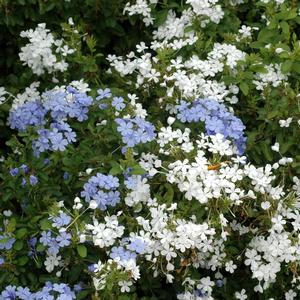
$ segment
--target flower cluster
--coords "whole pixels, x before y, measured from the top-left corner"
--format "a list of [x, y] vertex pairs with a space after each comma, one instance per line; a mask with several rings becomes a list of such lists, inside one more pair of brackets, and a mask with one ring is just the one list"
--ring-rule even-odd
[[44, 287], [39, 291], [35, 292], [31, 292], [31, 291], [28, 287], [22, 288], [24, 287], [18, 286], [10, 285], [5, 288], [0, 295], [2, 300], [20, 299], [24, 300], [33, 299], [31, 300], [48, 299], [67, 300], [76, 299], [76, 294], [74, 293], [82, 290], [80, 286], [75, 285], [73, 289], [68, 286], [70, 285], [63, 283], [56, 283], [46, 282]]
[[106, 175], [99, 173], [95, 174], [97, 175], [91, 177], [88, 182], [84, 184], [84, 189], [81, 193], [81, 197], [85, 197], [86, 202], [90, 202], [92, 201], [96, 203], [95, 206], [102, 210], [106, 210], [108, 206], [114, 206], [120, 202], [120, 193], [116, 190], [119, 186], [119, 182], [118, 178], [111, 175]]
[[[130, 16], [141, 15], [148, 28], [155, 27], [150, 44], [141, 41], [127, 56], [108, 55], [110, 65], [100, 87], [94, 85], [99, 81], [87, 64], [89, 85], [81, 80], [40, 93], [37, 81], [14, 98], [8, 121], [11, 128], [20, 131], [8, 143], [7, 152], [1, 160], [1, 197], [10, 210], [0, 210], [0, 271], [1, 299], [69, 299], [82, 298], [125, 299], [154, 298], [188, 300], [203, 299], [250, 299], [275, 297], [288, 300], [298, 299], [300, 285], [299, 269], [300, 249], [300, 187], [299, 164], [294, 154], [295, 143], [285, 143], [285, 130], [296, 138], [300, 117], [283, 109], [286, 102], [295, 104], [299, 99], [297, 83], [299, 46], [295, 41], [288, 48], [283, 41], [296, 27], [295, 8], [290, 8], [287, 1], [260, 1], [240, 23], [240, 13], [245, 16], [247, 2], [242, 0], [219, 1], [207, 0], [166, 1], [162, 4], [155, 0], [137, 0], [125, 5], [125, 10]], [[55, 72], [59, 67], [55, 52], [64, 57], [72, 52], [56, 39], [42, 24], [37, 30], [21, 33], [30, 38], [36, 60], [31, 61], [28, 48], [22, 50], [36, 74]], [[92, 58], [96, 52], [93, 38], [83, 36]], [[81, 292], [81, 287], [59, 283], [59, 278], [70, 283], [81, 281], [88, 288]], [[5, 89], [0, 89], [0, 99], [14, 97]], [[47, 151], [63, 151], [72, 143], [64, 153], [49, 153], [49, 159], [40, 153]], [[17, 180], [32, 188], [15, 189]], [[249, 126], [248, 146], [243, 122]], [[29, 281], [35, 289], [20, 286]], [[282, 131], [274, 136], [272, 126]], [[258, 28], [253, 27], [253, 11]], [[280, 42], [274, 38], [274, 31], [280, 36]], [[112, 88], [105, 87], [107, 77]], [[263, 148], [255, 147], [262, 140]], [[48, 65], [45, 55], [52, 61]], [[41, 47], [33, 45], [38, 40]], [[28, 144], [34, 151], [28, 151]]]
[[[36, 155], [47, 150], [54, 151], [64, 151], [67, 145], [77, 140], [75, 133], [66, 121], [69, 118], [74, 118], [81, 122], [87, 119], [88, 108], [93, 102], [91, 97], [87, 96], [87, 94], [70, 86], [66, 88], [55, 89], [41, 94], [41, 99], [34, 101], [30, 101], [18, 106], [16, 109], [11, 110], [8, 121], [11, 128], [21, 131], [25, 131], [28, 127], [33, 126], [38, 134], [38, 138], [33, 141], [33, 149]], [[48, 122], [50, 123], [50, 128], [45, 128]], [[50, 122], [49, 122], [48, 115], [50, 115]]]
[[177, 110], [178, 110], [177, 117], [181, 122], [199, 122], [201, 121], [205, 123], [205, 128], [208, 135], [222, 134], [225, 138], [229, 138], [234, 141], [238, 149], [240, 154], [242, 154], [246, 147], [246, 139], [244, 136], [244, 132], [245, 127], [241, 121], [231, 113], [228, 110], [224, 105], [220, 104], [216, 101], [211, 99], [196, 99], [191, 103], [181, 100], [179, 105], [176, 106]]
[[11, 168], [9, 172], [12, 177], [15, 177], [21, 174], [26, 177], [22, 177], [21, 184], [23, 187], [27, 185], [28, 182], [31, 186], [35, 186], [38, 182], [38, 177], [33, 174], [28, 174], [30, 173], [30, 169], [29, 168], [26, 164], [22, 164], [21, 166], [15, 168]]
[[[64, 42], [62, 39], [55, 39], [53, 35], [48, 28], [46, 29], [46, 23], [41, 23], [33, 30], [22, 31], [20, 35], [23, 38], [29, 38], [29, 43], [22, 47], [19, 56], [21, 61], [22, 61], [31, 68], [33, 73], [40, 75], [44, 74], [45, 72], [52, 73], [56, 71], [62, 72], [67, 70], [68, 66], [64, 58], [68, 55], [74, 53], [75, 49], [70, 49]], [[59, 54], [62, 59], [58, 59], [55, 53]]]
[[154, 126], [149, 122], [144, 120], [145, 119], [138, 117], [134, 117], [136, 118], [118, 118], [114, 121], [118, 124], [117, 130], [121, 133], [123, 143], [125, 143], [127, 147], [133, 147], [141, 143], [145, 143], [151, 141], [155, 138], [156, 135]]

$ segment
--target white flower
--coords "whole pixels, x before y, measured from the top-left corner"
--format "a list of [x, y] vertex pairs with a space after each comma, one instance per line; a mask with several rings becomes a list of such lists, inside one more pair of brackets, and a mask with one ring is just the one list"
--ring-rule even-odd
[[239, 33], [241, 34], [243, 38], [251, 37], [251, 27], [244, 25], [243, 26], [242, 24], [241, 29], [239, 29]]
[[289, 291], [285, 293], [285, 300], [293, 300], [297, 295], [297, 293], [290, 289]]
[[289, 127], [291, 122], [292, 122], [293, 118], [291, 117], [285, 120], [279, 120], [280, 127]]
[[121, 288], [121, 292], [123, 293], [126, 292], [130, 292], [130, 285], [131, 287], [133, 283], [130, 281], [119, 281], [118, 284]]
[[6, 98], [3, 96], [6, 95], [7, 93], [4, 88], [5, 87], [0, 87], [0, 105], [4, 102]]
[[276, 142], [272, 147], [271, 145], [271, 149], [276, 152], [279, 152], [279, 146], [280, 146], [278, 142]]
[[246, 290], [244, 289], [243, 289], [239, 292], [235, 292], [235, 298], [239, 300], [244, 300], [248, 298], [246, 294]]
[[61, 256], [50, 255], [48, 256], [47, 257], [44, 263], [44, 264], [46, 267], [46, 269], [49, 273], [53, 271], [55, 266], [58, 266], [61, 259]]
[[230, 273], [234, 273], [234, 271], [237, 267], [237, 265], [233, 264], [233, 261], [228, 261], [230, 262], [226, 262], [225, 265], [225, 270]]
[[262, 209], [267, 210], [271, 207], [271, 205], [269, 201], [265, 201], [261, 203], [261, 205]]
[[9, 217], [12, 215], [12, 211], [10, 210], [4, 210], [3, 213], [4, 216]]
[[89, 204], [89, 208], [94, 210], [95, 209], [98, 207], [98, 203], [94, 200], [91, 200]]

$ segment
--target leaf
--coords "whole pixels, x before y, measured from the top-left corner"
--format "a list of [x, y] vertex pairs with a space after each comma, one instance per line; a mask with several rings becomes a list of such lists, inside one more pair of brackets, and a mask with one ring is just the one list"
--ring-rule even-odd
[[271, 111], [267, 113], [267, 117], [268, 119], [272, 119], [277, 116], [278, 116], [278, 112], [279, 113], [276, 109], [276, 111]]
[[288, 74], [291, 70], [293, 65], [293, 61], [289, 60], [287, 62], [286, 60], [283, 64], [282, 62], [281, 69], [281, 71], [286, 74], [287, 72]]
[[155, 15], [155, 18], [154, 25], [158, 27], [159, 26], [163, 24], [167, 18], [169, 11], [169, 9], [165, 9], [167, 10], [163, 10], [159, 12]]
[[19, 240], [15, 242], [13, 248], [18, 251], [22, 249], [24, 244], [22, 243], [24, 242]]
[[242, 92], [245, 96], [247, 96], [249, 92], [249, 88], [248, 84], [244, 83], [246, 82], [241, 82], [239, 86]]
[[27, 230], [26, 228], [23, 228], [19, 229], [16, 231], [15, 236], [17, 239], [20, 239], [26, 235], [27, 231]]
[[26, 256], [23, 256], [19, 258], [18, 261], [18, 265], [21, 266], [25, 265], [29, 260], [30, 259]]
[[269, 30], [268, 28], [264, 28], [259, 32], [257, 40], [260, 42], [268, 43], [273, 41], [274, 37], [279, 35], [277, 30]]
[[131, 174], [134, 175], [143, 175], [147, 173], [144, 169], [137, 165], [138, 166], [134, 166], [131, 171]]
[[114, 175], [121, 174], [123, 172], [121, 166], [118, 164], [114, 165], [110, 170], [109, 173], [110, 175]]
[[292, 66], [292, 70], [297, 73], [300, 74], [300, 61], [296, 61], [298, 62], [294, 62]]
[[272, 161], [273, 160], [273, 156], [269, 146], [267, 143], [262, 143], [261, 145], [261, 149], [265, 157], [268, 161]]
[[77, 246], [77, 251], [80, 257], [85, 258], [87, 255], [87, 249], [84, 245], [80, 244], [78, 245]]
[[174, 191], [171, 185], [167, 185], [167, 192], [165, 193], [163, 199], [164, 197], [164, 202], [168, 203], [172, 203], [173, 201], [174, 195]]
[[39, 223], [41, 227], [42, 230], [48, 230], [52, 228], [52, 222], [51, 224], [50, 220], [46, 219], [42, 219]]
[[286, 22], [284, 21], [280, 23], [280, 27], [282, 28], [282, 31], [287, 37], [288, 38], [290, 32], [289, 28], [289, 24]]
[[45, 250], [45, 246], [44, 245], [39, 243], [36, 248], [37, 251], [39, 252], [43, 252]]

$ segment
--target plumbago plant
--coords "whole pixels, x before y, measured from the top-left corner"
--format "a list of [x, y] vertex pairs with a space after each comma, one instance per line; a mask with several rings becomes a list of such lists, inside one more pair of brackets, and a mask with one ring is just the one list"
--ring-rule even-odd
[[[180, 4], [176, 1], [164, 1], [163, 6], [156, 1], [141, 0], [127, 5], [124, 10], [131, 16], [141, 15], [145, 25], [152, 29], [152, 43], [142, 42], [134, 50], [123, 57], [114, 55], [108, 57], [115, 78], [126, 77], [126, 82], [140, 94], [141, 101], [147, 105], [156, 101], [157, 105], [150, 108], [170, 109], [183, 96], [191, 101], [196, 97], [208, 97], [232, 105], [247, 127], [248, 145], [247, 152], [250, 158], [257, 163], [271, 162], [278, 157], [269, 149], [276, 141], [282, 145], [281, 152], [294, 157], [298, 156], [299, 110], [300, 46], [299, 41], [300, 7], [298, 1], [271, 0], [253, 1], [241, 0], [219, 1], [208, 1], [187, 0]], [[299, 163], [294, 161], [295, 172], [299, 173]]]
[[[66, 73], [66, 80], [59, 83], [49, 81], [48, 88], [32, 82], [23, 94], [14, 95], [2, 87], [0, 99], [10, 106], [7, 124], [15, 133], [6, 144], [12, 149], [1, 158], [0, 299], [246, 299], [295, 299], [299, 298], [300, 220], [300, 180], [297, 176], [297, 156], [283, 144], [286, 129], [295, 131], [298, 113], [296, 109], [299, 48], [296, 32], [286, 39], [282, 35], [295, 29], [299, 21], [297, 3], [285, 1], [262, 1], [253, 4], [247, 13], [245, 1], [187, 1], [181, 5], [176, 2], [139, 1], [126, 5], [124, 11], [134, 18], [140, 13], [146, 26], [154, 26], [153, 41], [149, 46], [142, 42], [126, 57], [108, 56], [110, 68], [105, 76], [112, 82], [110, 87], [86, 76], [72, 80], [72, 69], [78, 62], [63, 58], [80, 53], [80, 49], [66, 45], [47, 31], [44, 24], [21, 34], [30, 40], [20, 51], [20, 59], [38, 76]], [[271, 107], [277, 112], [277, 105], [287, 106], [288, 99], [295, 101], [286, 119], [284, 110], [266, 120], [264, 109]], [[253, 120], [257, 115], [263, 141], [270, 139], [269, 143], [254, 147], [254, 138], [258, 136]], [[36, 52], [38, 41], [47, 43]], [[282, 104], [274, 104], [280, 96]], [[266, 34], [268, 41], [260, 40]]]

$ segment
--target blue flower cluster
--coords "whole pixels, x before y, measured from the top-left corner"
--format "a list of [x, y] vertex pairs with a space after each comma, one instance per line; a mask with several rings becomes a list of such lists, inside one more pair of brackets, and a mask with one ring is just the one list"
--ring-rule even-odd
[[59, 233], [59, 235], [55, 236], [53, 236], [51, 230], [47, 231], [43, 231], [39, 240], [43, 245], [48, 247], [47, 252], [52, 255], [56, 255], [59, 253], [60, 249], [71, 244], [71, 239], [72, 237], [70, 233], [64, 232]]
[[113, 247], [111, 250], [110, 255], [109, 253], [110, 258], [115, 259], [116, 259], [122, 264], [123, 261], [125, 263], [130, 260], [136, 261], [137, 256], [143, 253], [145, 249], [146, 245], [144, 241], [140, 238], [136, 237], [138, 238], [126, 238], [122, 239], [123, 246]]
[[60, 228], [69, 225], [69, 224], [71, 221], [71, 217], [65, 213], [61, 211], [58, 216], [48, 218], [51, 219], [53, 221], [52, 226], [55, 227]]
[[74, 286], [73, 291], [67, 284], [61, 283], [60, 284], [56, 283], [46, 282], [44, 287], [39, 291], [35, 292], [31, 292], [29, 288], [27, 287], [24, 288], [20, 286], [18, 287], [11, 285], [7, 286], [2, 292], [0, 296], [0, 299], [7, 300], [21, 299], [24, 300], [42, 300], [46, 299], [67, 300], [76, 299], [76, 295], [75, 292], [78, 292], [82, 289], [77, 287], [79, 286]]
[[[28, 166], [24, 164], [23, 164], [19, 167], [15, 168], [11, 168], [9, 172], [10, 172], [10, 175], [14, 177], [18, 176], [20, 174], [27, 175], [29, 172], [30, 171]], [[35, 186], [38, 182], [38, 178], [34, 175], [32, 174], [27, 178], [26, 176], [22, 178], [21, 183], [22, 187], [26, 186], [26, 185], [28, 181], [31, 186]]]
[[120, 246], [118, 247], [114, 247], [112, 248], [109, 256], [113, 259], [117, 259], [122, 262], [125, 262], [131, 260], [136, 260], [137, 255], [135, 252], [127, 250], [124, 247]]
[[197, 99], [191, 103], [181, 100], [179, 105], [176, 106], [177, 110], [178, 110], [177, 117], [182, 123], [188, 122], [188, 123], [201, 121], [205, 123], [205, 127], [207, 135], [213, 135], [218, 133], [222, 134], [226, 138], [231, 138], [235, 143], [240, 154], [244, 153], [246, 146], [246, 139], [244, 135], [244, 131], [245, 127], [240, 119], [231, 114], [225, 106], [212, 99]]
[[92, 97], [88, 96], [84, 93], [81, 93], [74, 88], [69, 86], [65, 91], [50, 91], [43, 93], [43, 101], [45, 109], [50, 112], [53, 119], [57, 121], [62, 120], [68, 117], [72, 118], [76, 118], [77, 120], [81, 122], [87, 119], [88, 107], [92, 104], [93, 100]]
[[16, 129], [20, 131], [25, 131], [28, 126], [40, 126], [45, 124], [46, 123], [45, 118], [47, 111], [43, 106], [41, 102], [39, 101], [31, 101], [19, 106], [16, 110], [11, 111], [9, 115], [8, 121], [12, 129]]
[[119, 186], [119, 182], [118, 178], [111, 175], [106, 175], [99, 173], [95, 174], [97, 175], [91, 177], [88, 182], [84, 184], [84, 189], [81, 193], [81, 197], [85, 197], [86, 202], [93, 200], [98, 204], [98, 208], [102, 210], [106, 210], [108, 206], [115, 206], [120, 200], [120, 193], [116, 190]]
[[[65, 231], [59, 232], [59, 234], [55, 236], [54, 236], [53, 232], [49, 230], [50, 231], [42, 231], [41, 236], [39, 240], [44, 246], [48, 247], [47, 252], [52, 255], [57, 255], [62, 247], [69, 246], [71, 243], [71, 238], [72, 238], [71, 234]], [[54, 217], [50, 217], [49, 219], [52, 220], [52, 226], [57, 228], [59, 229], [70, 224], [72, 218], [65, 213], [61, 211], [60, 211], [59, 215]]]
[[149, 141], [152, 141], [156, 136], [155, 131], [155, 127], [149, 122], [139, 117], [136, 117], [132, 118], [119, 118], [115, 119], [116, 123], [118, 124], [117, 131], [121, 133], [122, 138], [123, 142], [128, 146], [126, 147], [133, 147], [138, 144], [141, 143], [145, 143]]
[[39, 135], [38, 139], [33, 142], [33, 147], [34, 151], [37, 155], [41, 152], [49, 150], [54, 151], [60, 150], [58, 151], [64, 151], [67, 145], [71, 143], [76, 141], [76, 135], [68, 124], [64, 122], [60, 122], [58, 123], [51, 123], [50, 129], [38, 129], [37, 132]]
[[[12, 129], [17, 129], [20, 131], [25, 131], [28, 126], [35, 126], [38, 137], [33, 143], [33, 149], [36, 156], [43, 152], [48, 150], [53, 151], [64, 151], [67, 145], [76, 141], [76, 135], [66, 121], [69, 118], [74, 118], [81, 122], [87, 119], [88, 107], [92, 105], [93, 99], [85, 93], [81, 93], [72, 87], [68, 87], [65, 91], [57, 90], [48, 91], [42, 94], [42, 101], [38, 100], [26, 103], [17, 107], [16, 109], [10, 112], [8, 122]], [[49, 113], [50, 115], [50, 129], [45, 128], [46, 120]]]

